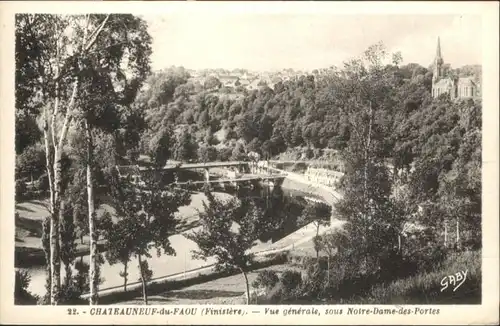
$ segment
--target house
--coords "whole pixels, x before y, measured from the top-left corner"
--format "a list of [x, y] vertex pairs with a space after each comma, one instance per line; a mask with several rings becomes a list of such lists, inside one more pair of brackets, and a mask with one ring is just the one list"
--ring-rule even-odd
[[235, 87], [235, 83], [239, 80], [239, 77], [238, 76], [230, 75], [223, 75], [218, 77], [223, 86], [230, 87]]
[[308, 167], [305, 173], [307, 180], [313, 182], [321, 184], [328, 186], [335, 186], [336, 182], [338, 182], [343, 175], [343, 173], [337, 171], [321, 168], [314, 168]]

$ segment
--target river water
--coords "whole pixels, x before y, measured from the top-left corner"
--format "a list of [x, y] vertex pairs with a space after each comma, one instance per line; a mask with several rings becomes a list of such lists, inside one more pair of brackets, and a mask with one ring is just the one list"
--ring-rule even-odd
[[[191, 251], [197, 249], [197, 244], [180, 234], [169, 237], [173, 249], [176, 251], [176, 256], [161, 255], [159, 258], [156, 253], [156, 248], [150, 251], [151, 257], [147, 260], [150, 268], [153, 272], [153, 278], [161, 277], [185, 272], [197, 268], [212, 264], [215, 259], [209, 259], [206, 261], [191, 258]], [[296, 205], [304, 205], [305, 202], [303, 198], [304, 193], [279, 187], [271, 188], [263, 187], [265, 188], [255, 190], [247, 194], [248, 196], [259, 197], [266, 199], [272, 198], [279, 201], [294, 200]], [[100, 269], [103, 280], [99, 288], [104, 289], [121, 286], [123, 285], [123, 278], [118, 275], [123, 269], [123, 265], [119, 263], [112, 265], [105, 259], [105, 262], [101, 265]], [[46, 273], [45, 266], [35, 266], [24, 270], [28, 270], [31, 277], [31, 281], [28, 290], [34, 294], [41, 295], [45, 294]], [[179, 211], [183, 216], [191, 214], [202, 207], [201, 203], [205, 197], [203, 194], [195, 194], [189, 207], [184, 207]], [[134, 259], [128, 264], [128, 282], [133, 283], [139, 281], [140, 274], [137, 261]], [[76, 260], [83, 259], [84, 262], [89, 263], [89, 256], [85, 256]], [[257, 245], [260, 251], [265, 246], [261, 241]], [[273, 200], [262, 200], [263, 205], [268, 205]], [[64, 279], [65, 271], [61, 268], [61, 279]], [[217, 193], [218, 196], [230, 196], [227, 194]], [[265, 241], [271, 245], [271, 239]], [[290, 214], [295, 214], [298, 212], [290, 212]]]

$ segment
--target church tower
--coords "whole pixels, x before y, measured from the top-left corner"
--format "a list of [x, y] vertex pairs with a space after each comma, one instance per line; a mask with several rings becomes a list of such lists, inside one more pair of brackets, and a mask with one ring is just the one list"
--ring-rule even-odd
[[442, 78], [442, 69], [443, 61], [444, 63], [441, 53], [440, 40], [439, 36], [437, 42], [436, 56], [434, 62], [433, 81], [434, 82], [435, 82]]

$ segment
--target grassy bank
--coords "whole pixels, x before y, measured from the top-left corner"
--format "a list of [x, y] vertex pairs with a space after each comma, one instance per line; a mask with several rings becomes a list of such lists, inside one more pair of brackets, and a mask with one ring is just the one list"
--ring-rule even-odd
[[[359, 303], [396, 304], [481, 304], [481, 251], [453, 253], [441, 264], [439, 264], [429, 272], [422, 273], [406, 278], [395, 281], [387, 285], [380, 285], [373, 287], [366, 298], [361, 298]], [[460, 287], [453, 291], [454, 286], [451, 285], [441, 292], [442, 287], [441, 282], [443, 278], [449, 275], [454, 275], [462, 271], [467, 271], [467, 275], [464, 282]]]
[[[376, 274], [370, 274], [365, 276], [351, 277], [337, 273], [342, 267], [332, 265], [330, 284], [324, 283], [325, 279], [317, 278], [320, 274], [316, 272], [310, 274], [315, 261], [310, 256], [302, 254], [298, 256], [294, 253], [288, 257], [287, 265], [301, 267], [302, 281], [292, 286], [279, 283], [255, 299], [261, 304], [397, 304], [481, 304], [481, 251], [465, 251], [467, 252], [449, 253], [446, 259], [429, 269], [386, 281], [382, 281]], [[449, 276], [455, 276], [462, 272], [466, 272], [465, 280], [461, 286], [456, 286], [462, 283], [460, 280], [444, 289], [444, 281]]]

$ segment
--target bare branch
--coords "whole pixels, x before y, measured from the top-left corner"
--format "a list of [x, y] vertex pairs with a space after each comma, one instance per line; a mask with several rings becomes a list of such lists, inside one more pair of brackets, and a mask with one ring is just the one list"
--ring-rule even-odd
[[58, 148], [59, 149], [61, 149], [67, 134], [72, 117], [72, 110], [76, 100], [78, 85], [79, 83], [77, 79], [74, 83], [71, 97], [70, 102], [67, 109], [65, 118], [61, 132], [59, 139]]
[[51, 171], [52, 169], [52, 165], [50, 159], [50, 149], [47, 123], [45, 123], [44, 126], [44, 133], [43, 131], [44, 137], [46, 162], [46, 168], [48, 177], [50, 193], [50, 200], [49, 209], [48, 209], [51, 214], [53, 214], [54, 199], [53, 184], [53, 180]]
[[97, 30], [93, 33], [91, 37], [91, 41], [84, 47], [84, 52], [87, 52], [95, 43], [96, 42], [99, 35], [103, 29], [108, 20], [110, 16], [109, 14], [108, 14]]

